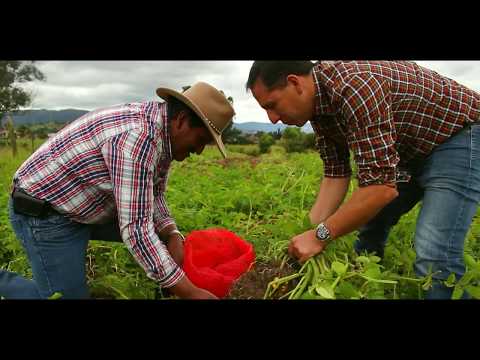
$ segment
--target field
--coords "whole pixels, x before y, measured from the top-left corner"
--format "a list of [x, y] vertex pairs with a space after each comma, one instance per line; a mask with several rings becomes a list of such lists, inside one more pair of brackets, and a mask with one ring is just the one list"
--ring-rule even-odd
[[[310, 228], [307, 215], [316, 195], [322, 174], [322, 162], [315, 152], [286, 154], [282, 147], [274, 146], [269, 154], [259, 155], [256, 145], [242, 146], [228, 146], [229, 159], [221, 159], [217, 149], [207, 148], [203, 154], [173, 165], [169, 180], [167, 199], [171, 211], [180, 229], [186, 234], [193, 230], [221, 227], [229, 229], [253, 244], [257, 255], [257, 262], [254, 269], [243, 277], [233, 288], [229, 298], [236, 299], [260, 298], [345, 299], [387, 299], [422, 298], [423, 291], [431, 284], [431, 277], [419, 279], [415, 277], [413, 269], [415, 254], [412, 244], [418, 207], [403, 217], [401, 221], [392, 231], [383, 261], [371, 254], [356, 255], [352, 248], [355, 234], [351, 234], [335, 241], [324, 254], [319, 255], [302, 266], [289, 260], [286, 255], [286, 247], [291, 237]], [[168, 298], [135, 262], [123, 244], [91, 240], [87, 257], [88, 281], [93, 297], [113, 299], [151, 299]], [[18, 155], [13, 159], [9, 148], [0, 148], [0, 267], [31, 276], [25, 255], [10, 227], [7, 212], [7, 204], [10, 182], [15, 169], [29, 156], [29, 146], [20, 142]], [[478, 298], [480, 279], [480, 217], [476, 216], [466, 242], [467, 273], [458, 284], [450, 278], [449, 285], [455, 288], [454, 297], [459, 297], [465, 288]], [[350, 193], [356, 185], [352, 182]]]

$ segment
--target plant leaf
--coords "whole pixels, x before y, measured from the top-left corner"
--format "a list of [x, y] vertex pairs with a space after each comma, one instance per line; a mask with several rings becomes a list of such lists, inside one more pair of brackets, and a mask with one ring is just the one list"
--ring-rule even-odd
[[367, 264], [371, 261], [370, 260], [368, 257], [364, 256], [358, 256], [355, 261], [363, 264]]
[[341, 276], [345, 274], [347, 270], [348, 266], [348, 265], [342, 263], [337, 261], [334, 261], [331, 266], [334, 272], [339, 276]]
[[332, 289], [323, 285], [318, 285], [315, 289], [320, 296], [327, 299], [335, 299], [335, 295]]
[[470, 286], [466, 286], [465, 288], [470, 295], [474, 298], [476, 299], [480, 299], [480, 286], [478, 286], [468, 285]]
[[63, 294], [59, 293], [60, 292], [56, 292], [47, 299], [49, 300], [56, 300], [62, 298]]

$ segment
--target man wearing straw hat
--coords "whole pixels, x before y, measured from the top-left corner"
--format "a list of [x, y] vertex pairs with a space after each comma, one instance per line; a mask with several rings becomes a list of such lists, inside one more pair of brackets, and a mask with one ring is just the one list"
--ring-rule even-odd
[[144, 102], [124, 104], [96, 110], [85, 115], [68, 125], [38, 149], [15, 173], [9, 208], [12, 227], [25, 249], [32, 267], [33, 281], [6, 270], [0, 270], [0, 296], [7, 298], [47, 298], [58, 291], [65, 298], [89, 298], [85, 270], [86, 251], [89, 239], [112, 240], [116, 237], [120, 238], [149, 277], [178, 297], [188, 299], [214, 299], [213, 294], [192, 284], [181, 268], [183, 260], [183, 238], [170, 214], [164, 197], [171, 160], [182, 161], [192, 153], [201, 154], [206, 145], [214, 141], [225, 158], [226, 154], [221, 135], [233, 118], [234, 110], [224, 94], [208, 84], [199, 81], [183, 93], [164, 88], [157, 89], [157, 93], [165, 102]]

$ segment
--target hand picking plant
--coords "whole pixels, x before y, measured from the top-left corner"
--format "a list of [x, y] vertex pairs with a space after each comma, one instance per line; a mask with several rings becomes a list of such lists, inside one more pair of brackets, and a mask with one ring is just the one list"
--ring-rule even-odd
[[[274, 298], [276, 290], [295, 280], [298, 284], [291, 290], [278, 299], [393, 299], [405, 298], [404, 294], [409, 294], [409, 298], [423, 299], [423, 290], [427, 290], [432, 286], [433, 272], [422, 278], [402, 276], [387, 269], [381, 263], [381, 258], [374, 255], [356, 255], [349, 245], [348, 241], [344, 239], [339, 239], [324, 252], [311, 258], [302, 265], [297, 273], [281, 278], [274, 279], [268, 286], [263, 299]], [[455, 274], [451, 275], [445, 282], [446, 286], [456, 287], [452, 299], [459, 299], [466, 289], [472, 297], [480, 299], [480, 287], [474, 283], [480, 281], [480, 264], [473, 259], [470, 255], [466, 254], [467, 272], [459, 281], [455, 283]], [[284, 248], [279, 250], [279, 255], [282, 260], [282, 266], [292, 261]]]

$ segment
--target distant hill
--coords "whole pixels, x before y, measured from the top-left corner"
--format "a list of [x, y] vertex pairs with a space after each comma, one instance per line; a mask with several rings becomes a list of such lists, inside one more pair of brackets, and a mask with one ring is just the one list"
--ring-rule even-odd
[[[29, 124], [38, 124], [52, 122], [66, 123], [71, 122], [76, 119], [89, 112], [90, 111], [84, 110], [75, 109], [55, 110], [28, 110], [20, 112], [16, 114], [12, 115], [12, 117], [16, 126], [20, 125]], [[2, 120], [2, 122], [5, 121], [5, 116]]]
[[[276, 132], [279, 128], [281, 132], [282, 131], [289, 126], [280, 123], [274, 124], [270, 123], [250, 122], [243, 123], [234, 123], [233, 127], [240, 130], [245, 133], [255, 133], [259, 131], [268, 132]], [[302, 129], [302, 131], [308, 133], [312, 133], [313, 131], [309, 121]]]
[[[89, 112], [86, 110], [75, 109], [53, 110], [47, 110], [44, 109], [40, 110], [28, 110], [12, 115], [15, 126], [27, 124], [38, 124], [52, 122], [66, 123], [71, 122]], [[234, 127], [245, 133], [255, 133], [259, 131], [268, 132], [276, 132], [279, 128], [282, 132], [287, 126], [280, 123], [275, 124], [259, 122], [245, 122], [241, 123], [234, 123]], [[309, 122], [301, 129], [305, 132], [310, 133], [313, 131]], [[3, 117], [2, 122], [6, 119]]]

